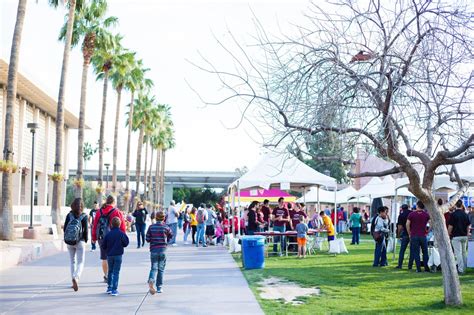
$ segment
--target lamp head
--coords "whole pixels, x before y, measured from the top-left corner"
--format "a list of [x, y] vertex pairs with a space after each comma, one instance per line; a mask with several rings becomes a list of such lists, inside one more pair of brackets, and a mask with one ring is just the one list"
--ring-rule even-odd
[[34, 133], [36, 129], [38, 129], [39, 128], [38, 123], [27, 123], [27, 128], [30, 129], [30, 132]]

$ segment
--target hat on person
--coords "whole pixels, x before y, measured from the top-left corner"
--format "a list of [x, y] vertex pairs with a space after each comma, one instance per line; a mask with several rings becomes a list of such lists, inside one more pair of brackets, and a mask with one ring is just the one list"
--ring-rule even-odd
[[403, 204], [401, 207], [402, 210], [408, 210], [409, 208], [410, 207], [406, 204]]
[[161, 211], [159, 211], [156, 216], [156, 219], [159, 221], [163, 221], [165, 218], [165, 216], [163, 212]]

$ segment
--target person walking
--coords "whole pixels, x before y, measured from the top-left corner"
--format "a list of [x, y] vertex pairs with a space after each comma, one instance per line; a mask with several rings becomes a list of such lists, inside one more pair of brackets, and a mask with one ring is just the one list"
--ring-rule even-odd
[[207, 204], [206, 207], [207, 216], [205, 233], [209, 244], [211, 245], [214, 243], [212, 242], [215, 232], [215, 220], [217, 216], [215, 212], [212, 208], [211, 204]]
[[185, 245], [189, 244], [188, 241], [188, 237], [190, 233], [191, 229], [191, 224], [190, 207], [188, 206], [182, 214], [183, 216], [183, 230], [184, 234], [183, 237], [183, 241]]
[[397, 223], [397, 236], [400, 240], [401, 245], [400, 247], [398, 261], [397, 269], [402, 269], [403, 263], [404, 258], [406, 250], [410, 241], [409, 235], [407, 231], [406, 225], [409, 214], [412, 212], [407, 204], [403, 204], [400, 209], [400, 212]]
[[350, 217], [350, 221], [352, 234], [352, 240], [350, 244], [353, 245], [357, 244], [358, 246], [360, 243], [360, 232], [362, 224], [362, 217], [360, 213], [359, 214], [360, 210], [358, 207], [353, 207], [353, 212]]
[[430, 218], [429, 214], [425, 211], [425, 207], [422, 201], [418, 201], [416, 204], [416, 210], [412, 212], [408, 215], [406, 224], [407, 232], [410, 238], [410, 259], [408, 269], [411, 269], [414, 259], [416, 266], [416, 272], [421, 272], [420, 251], [420, 247], [423, 255], [423, 265], [426, 272], [430, 272], [428, 265], [428, 249], [426, 236], [427, 232], [426, 229]]
[[[273, 232], [286, 233], [286, 225], [289, 221], [289, 213], [288, 209], [284, 206], [284, 198], [280, 197], [278, 200], [278, 206], [274, 208], [272, 212], [273, 224]], [[278, 253], [279, 257], [283, 255], [282, 251], [286, 248], [286, 243], [285, 236], [274, 236], [273, 252], [277, 254], [278, 244], [280, 242], [280, 250]]]
[[84, 206], [81, 198], [76, 198], [70, 206], [71, 210], [66, 217], [64, 224], [64, 239], [66, 243], [70, 258], [70, 269], [72, 281], [72, 287], [74, 291], [78, 291], [78, 283], [84, 268], [85, 258], [85, 248], [88, 241], [88, 218], [87, 214], [83, 213], [83, 208]]
[[463, 208], [463, 204], [462, 200], [458, 200], [455, 205], [456, 209], [451, 215], [448, 224], [448, 232], [452, 239], [452, 245], [456, 259], [458, 268], [458, 273], [463, 275], [467, 266], [467, 245], [470, 227], [470, 223], [468, 215], [465, 212]]
[[108, 270], [107, 255], [105, 251], [102, 246], [103, 240], [106, 235], [111, 229], [111, 222], [113, 218], [117, 217], [120, 221], [120, 230], [124, 233], [126, 233], [126, 225], [121, 211], [117, 208], [115, 208], [115, 198], [110, 194], [106, 199], [106, 203], [102, 206], [96, 214], [93, 225], [92, 232], [92, 242], [94, 243], [98, 242], [100, 251], [100, 258], [102, 262], [103, 278], [105, 283], [108, 283]]
[[139, 248], [145, 244], [146, 219], [148, 214], [147, 210], [144, 206], [142, 202], [138, 202], [136, 210], [133, 212], [133, 216], [135, 219], [135, 224], [137, 236], [137, 248]]
[[176, 241], [177, 232], [178, 228], [178, 222], [179, 212], [177, 208], [174, 200], [173, 199], [170, 203], [170, 207], [168, 209], [166, 218], [166, 222], [167, 224], [170, 228], [172, 232], [173, 236], [169, 241], [169, 245], [173, 246], [173, 247], [177, 246]]
[[378, 209], [378, 216], [374, 219], [375, 221], [373, 235], [375, 242], [375, 246], [373, 267], [383, 267], [388, 265], [387, 258], [387, 245], [386, 241], [390, 231], [389, 228], [389, 222], [387, 214], [389, 208], [383, 206]]
[[128, 246], [129, 240], [125, 232], [124, 232], [119, 228], [123, 222], [117, 217], [112, 218], [112, 228], [108, 234], [104, 237], [103, 241], [102, 246], [104, 250], [107, 254], [108, 270], [108, 287], [106, 293], [115, 296], [119, 295], [118, 289], [119, 277], [122, 261], [122, 257], [124, 252], [124, 248]]
[[146, 240], [150, 245], [150, 256], [151, 266], [148, 279], [149, 291], [153, 296], [157, 292], [162, 294], [163, 279], [166, 263], [166, 249], [170, 239], [173, 237], [171, 229], [164, 223], [165, 216], [162, 211], [156, 213], [156, 223], [150, 226], [146, 234]]
[[196, 217], [197, 210], [196, 207], [193, 207], [190, 214], [191, 222], [190, 220], [190, 225], [192, 232], [192, 244], [196, 244], [196, 238], [197, 227], [198, 223]]
[[196, 247], [199, 247], [199, 244], [202, 243], [203, 247], [207, 247], [205, 236], [206, 224], [206, 222], [208, 218], [208, 214], [206, 210], [205, 211], [203, 203], [199, 209], [198, 209], [196, 214], [197, 226], [197, 232]]
[[[96, 214], [99, 209], [99, 205], [98, 205], [97, 201], [94, 201], [93, 208], [90, 210], [89, 215], [89, 225], [91, 232], [92, 230], [93, 224], [95, 217]], [[97, 244], [93, 243], [91, 245], [91, 251], [97, 250], [96, 249], [96, 245]]]

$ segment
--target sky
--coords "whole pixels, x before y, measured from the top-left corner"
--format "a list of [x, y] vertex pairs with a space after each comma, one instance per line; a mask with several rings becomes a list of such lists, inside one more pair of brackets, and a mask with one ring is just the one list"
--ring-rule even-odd
[[[123, 46], [137, 52], [138, 57], [143, 59], [145, 66], [151, 69], [148, 75], [155, 83], [154, 93], [158, 102], [171, 105], [176, 135], [176, 147], [167, 153], [167, 170], [180, 171], [231, 171], [244, 166], [250, 167], [255, 164], [263, 153], [261, 146], [261, 136], [252, 125], [245, 123], [237, 126], [241, 116], [242, 104], [236, 103], [219, 106], [205, 106], [193, 90], [208, 99], [213, 99], [222, 93], [222, 89], [216, 80], [195, 67], [189, 61], [202, 64], [201, 54], [217, 66], [227, 66], [226, 52], [219, 48], [218, 41], [229, 42], [229, 31], [244, 45], [251, 44], [255, 33], [254, 22], [255, 16], [271, 32], [279, 33], [293, 28], [292, 24], [304, 19], [303, 12], [311, 3], [306, 0], [158, 0], [109, 0], [109, 16], [118, 16], [119, 24], [114, 30], [124, 36]], [[19, 70], [52, 97], [57, 99], [63, 50], [63, 44], [57, 40], [59, 30], [63, 23], [66, 9], [49, 7], [46, 0], [29, 0], [22, 37]], [[89, 75], [86, 120], [90, 130], [86, 131], [86, 142], [95, 143], [98, 139], [102, 98], [102, 83], [96, 81], [91, 68]], [[82, 66], [82, 56], [78, 46], [72, 50], [67, 81], [66, 108], [78, 116], [79, 112], [80, 85]], [[17, 0], [0, 0], [0, 57], [8, 61], [16, 16]], [[113, 131], [116, 103], [116, 93], [110, 88], [108, 97], [105, 141], [110, 150], [105, 156], [105, 162], [112, 162]], [[118, 154], [118, 169], [125, 169], [126, 142], [125, 111], [130, 97], [127, 92], [122, 99]], [[70, 132], [70, 169], [77, 168], [77, 131]], [[135, 165], [137, 133], [132, 140], [132, 169]], [[87, 165], [87, 169], [98, 169], [98, 158], [97, 154]]]

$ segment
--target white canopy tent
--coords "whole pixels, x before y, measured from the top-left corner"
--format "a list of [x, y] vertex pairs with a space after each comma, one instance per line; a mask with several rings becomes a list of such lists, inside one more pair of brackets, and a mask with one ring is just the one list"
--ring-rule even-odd
[[[350, 198], [348, 197], [358, 192], [351, 185], [346, 188], [338, 191], [336, 191], [336, 202], [339, 204], [348, 203]], [[305, 195], [297, 200], [297, 202], [302, 202], [313, 203], [318, 201], [317, 188], [311, 188]], [[320, 189], [319, 201], [326, 203], [334, 203], [334, 191], [329, 191]], [[358, 200], [359, 203], [370, 203], [369, 198], [367, 197], [363, 197]]]
[[[237, 202], [240, 211], [240, 189], [254, 189], [261, 188], [265, 189], [276, 188], [283, 190], [299, 190], [305, 193], [307, 188], [316, 186], [318, 191], [321, 186], [328, 187], [334, 187], [337, 191], [337, 183], [335, 179], [329, 176], [323, 174], [313, 169], [292, 155], [271, 152], [266, 154], [257, 165], [231, 184], [228, 189], [232, 196], [237, 192]], [[333, 202], [336, 203], [336, 196], [333, 191]], [[235, 206], [235, 200], [233, 197], [233, 207]], [[318, 208], [321, 206], [318, 201]]]

